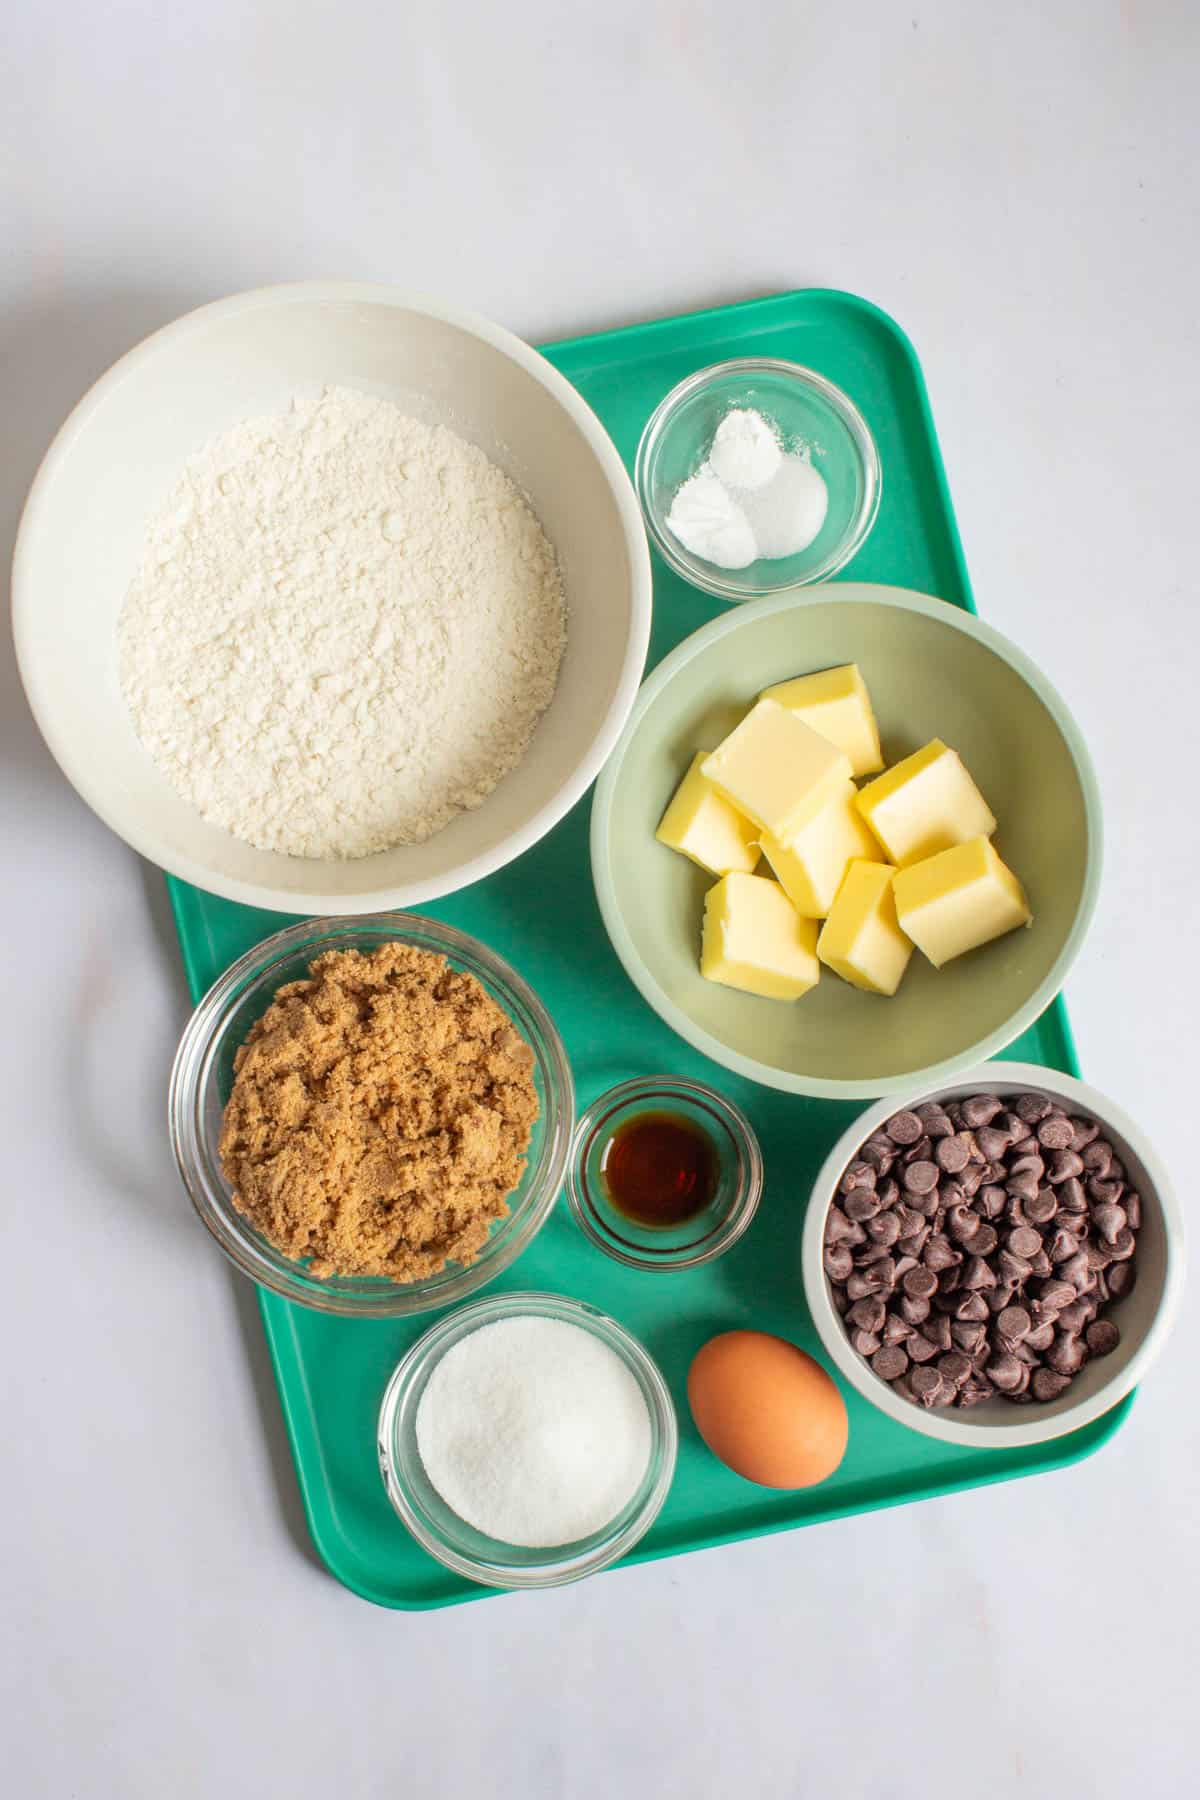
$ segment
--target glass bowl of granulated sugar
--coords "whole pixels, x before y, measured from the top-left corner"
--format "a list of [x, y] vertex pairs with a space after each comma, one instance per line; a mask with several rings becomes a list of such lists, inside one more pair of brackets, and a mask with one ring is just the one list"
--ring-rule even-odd
[[778, 359], [748, 358], [721, 363], [692, 375], [666, 395], [648, 422], [639, 445], [634, 478], [651, 538], [668, 564], [689, 583], [725, 600], [747, 600], [829, 579], [850, 561], [873, 527], [880, 501], [880, 464], [873, 438], [861, 412], [847, 394], [814, 370]]

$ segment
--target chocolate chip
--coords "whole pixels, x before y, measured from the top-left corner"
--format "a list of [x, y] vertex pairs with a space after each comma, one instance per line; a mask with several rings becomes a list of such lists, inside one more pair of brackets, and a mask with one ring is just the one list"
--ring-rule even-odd
[[1034, 1197], [1038, 1193], [1041, 1182], [1040, 1173], [1035, 1173], [1032, 1168], [1022, 1172], [1010, 1175], [1006, 1183], [1006, 1191], [1009, 1198], [1017, 1197], [1023, 1202]]
[[978, 1353], [985, 1345], [987, 1341], [986, 1327], [980, 1323], [955, 1321], [951, 1325], [952, 1338], [956, 1346], [969, 1356]]
[[878, 1244], [889, 1247], [895, 1243], [900, 1234], [900, 1222], [894, 1212], [881, 1212], [866, 1222], [866, 1231], [869, 1238]]
[[1040, 1278], [1048, 1276], [1052, 1273], [1052, 1265], [1048, 1255], [1043, 1245], [1031, 1260], [1031, 1273], [1033, 1277]]
[[948, 1111], [944, 1106], [937, 1102], [926, 1102], [914, 1109], [927, 1135], [937, 1137], [946, 1135], [954, 1130]]
[[1115, 1179], [1105, 1180], [1093, 1177], [1087, 1181], [1086, 1188], [1089, 1199], [1095, 1204], [1105, 1204], [1119, 1200], [1123, 1192], [1123, 1183]]
[[1043, 1403], [1051, 1402], [1060, 1396], [1071, 1383], [1070, 1375], [1061, 1374], [1049, 1368], [1040, 1368], [1033, 1373], [1031, 1385], [1034, 1398]]
[[1059, 1375], [1072, 1376], [1082, 1367], [1087, 1355], [1086, 1349], [1077, 1335], [1064, 1331], [1058, 1331], [1054, 1343], [1046, 1353], [1046, 1364]]
[[876, 1190], [879, 1196], [882, 1208], [888, 1209], [894, 1206], [899, 1199], [901, 1191], [898, 1182], [889, 1175], [882, 1179], [878, 1184]]
[[1058, 1209], [1058, 1201], [1052, 1189], [1045, 1186], [1024, 1202], [1024, 1213], [1027, 1220], [1033, 1225], [1044, 1225], [1054, 1218]]
[[826, 1273], [832, 1281], [845, 1282], [853, 1271], [853, 1257], [849, 1247], [841, 1244], [827, 1245], [823, 1253], [823, 1265]]
[[973, 1253], [969, 1255], [963, 1271], [962, 1286], [965, 1291], [972, 1292], [987, 1291], [993, 1289], [997, 1283], [997, 1277], [989, 1262], [983, 1257]]
[[1080, 1152], [1083, 1165], [1090, 1176], [1103, 1179], [1109, 1175], [1114, 1153], [1111, 1146], [1106, 1140], [1098, 1139], [1091, 1142]]
[[895, 1313], [889, 1313], [882, 1334], [884, 1344], [904, 1343], [912, 1335], [913, 1329], [902, 1317]]
[[884, 1174], [893, 1164], [897, 1147], [883, 1135], [875, 1134], [864, 1143], [859, 1154], [862, 1161], [872, 1164], [879, 1174]]
[[867, 1161], [859, 1159], [849, 1165], [842, 1177], [839, 1186], [840, 1192], [847, 1197], [860, 1189], [873, 1189], [876, 1184], [877, 1174], [875, 1168]]
[[974, 1199], [976, 1209], [981, 1212], [985, 1219], [993, 1219], [1003, 1214], [1007, 1199], [1003, 1186], [989, 1183], [980, 1187]]
[[1019, 1341], [1027, 1336], [1032, 1326], [1032, 1322], [1029, 1312], [1021, 1306], [1009, 1306], [997, 1316], [996, 1326], [999, 1331], [1014, 1341]]
[[1051, 1113], [1052, 1105], [1049, 1099], [1044, 1096], [1031, 1093], [1026, 1093], [1019, 1096], [1013, 1104], [1013, 1108], [1019, 1119], [1028, 1125], [1035, 1125], [1045, 1118]]
[[954, 1248], [948, 1237], [941, 1233], [934, 1233], [930, 1237], [924, 1251], [923, 1258], [925, 1265], [937, 1274], [961, 1262], [962, 1252]]
[[893, 1115], [885, 1124], [884, 1130], [888, 1138], [896, 1145], [908, 1145], [917, 1141], [923, 1134], [922, 1123], [916, 1113], [909, 1111], [902, 1111]]
[[1056, 1231], [1047, 1246], [1048, 1254], [1052, 1263], [1063, 1264], [1078, 1253], [1080, 1246], [1080, 1241], [1074, 1233], [1060, 1226]]
[[925, 1267], [917, 1267], [910, 1270], [904, 1275], [902, 1284], [905, 1294], [912, 1299], [930, 1299], [937, 1290], [938, 1285], [936, 1273]]
[[927, 1408], [931, 1408], [941, 1403], [944, 1397], [944, 1385], [942, 1377], [937, 1370], [926, 1367], [916, 1368], [910, 1377], [911, 1386], [921, 1404]]
[[986, 1374], [995, 1387], [1004, 1393], [1009, 1393], [1020, 1387], [1025, 1370], [1023, 1366], [1012, 1354], [1001, 1352], [992, 1356], [986, 1365]]
[[907, 1349], [911, 1360], [917, 1364], [927, 1363], [939, 1354], [939, 1346], [920, 1333], [915, 1333], [908, 1341]]
[[972, 1374], [972, 1366], [968, 1357], [960, 1351], [951, 1349], [938, 1358], [937, 1366], [938, 1371], [947, 1382], [956, 1387], [961, 1387]]
[[1042, 1246], [1041, 1236], [1032, 1226], [1024, 1225], [1015, 1228], [1008, 1233], [1006, 1241], [1008, 1248], [1014, 1256], [1028, 1260], [1037, 1254]]
[[1122, 1229], [1112, 1241], [1107, 1245], [1114, 1262], [1126, 1261], [1134, 1255], [1136, 1248], [1136, 1240], [1132, 1231], [1127, 1227]]
[[906, 1165], [902, 1179], [904, 1188], [911, 1194], [923, 1197], [934, 1193], [938, 1185], [939, 1172], [936, 1163], [919, 1160]]
[[851, 1244], [862, 1242], [866, 1234], [858, 1227], [854, 1226], [838, 1206], [831, 1204], [826, 1218], [824, 1240], [826, 1245], [845, 1243]]
[[952, 1239], [959, 1244], [967, 1244], [981, 1229], [981, 1222], [975, 1211], [963, 1202], [947, 1208], [947, 1229]]
[[857, 1188], [846, 1194], [843, 1203], [843, 1209], [847, 1217], [855, 1223], [864, 1223], [881, 1210], [880, 1198], [873, 1188]]
[[990, 1162], [1000, 1161], [1007, 1153], [1011, 1140], [1008, 1134], [992, 1125], [988, 1125], [976, 1130], [976, 1142], [983, 1155]]
[[1081, 1181], [1076, 1178], [1069, 1178], [1058, 1187], [1056, 1198], [1060, 1211], [1072, 1214], [1084, 1213], [1087, 1209], [1087, 1198]]
[[1109, 1244], [1115, 1242], [1127, 1223], [1127, 1215], [1123, 1206], [1115, 1202], [1096, 1204], [1091, 1210], [1092, 1221], [1105, 1242]]
[[1100, 1126], [1094, 1121], [1072, 1115], [1071, 1122], [1074, 1134], [1071, 1147], [1080, 1153], [1100, 1135]]
[[1113, 1321], [1106, 1319], [1098, 1319], [1087, 1326], [1085, 1338], [1088, 1349], [1093, 1355], [1101, 1356], [1111, 1353], [1120, 1342], [1120, 1330]]
[[1126, 1297], [1132, 1290], [1136, 1281], [1136, 1268], [1131, 1261], [1124, 1261], [1111, 1266], [1107, 1273], [1107, 1283], [1110, 1295], [1114, 1300]]
[[987, 1165], [980, 1163], [970, 1163], [958, 1178], [964, 1194], [969, 1199], [973, 1199], [983, 1184]]
[[1050, 1184], [1056, 1186], [1067, 1180], [1079, 1178], [1083, 1172], [1083, 1165], [1079, 1156], [1071, 1149], [1062, 1149], [1052, 1155], [1047, 1171]]
[[1029, 1278], [1032, 1272], [1029, 1260], [1007, 1247], [1000, 1250], [996, 1259], [999, 1278], [1013, 1287], [1019, 1286]]
[[986, 1094], [967, 1097], [960, 1103], [964, 1123], [973, 1130], [977, 1130], [980, 1126], [987, 1126], [1003, 1109], [1003, 1104], [998, 1096]]
[[1074, 1136], [1074, 1128], [1069, 1119], [1061, 1115], [1051, 1115], [1041, 1122], [1036, 1133], [1039, 1143], [1046, 1149], [1054, 1151], [1069, 1149], [1072, 1145]]
[[1016, 1289], [1016, 1284], [1010, 1281], [1002, 1281], [996, 1277], [996, 1285], [986, 1293], [987, 1302], [990, 1313], [997, 1315], [1012, 1302]]
[[904, 1293], [900, 1300], [901, 1315], [912, 1327], [922, 1326], [931, 1314], [931, 1303], [929, 1299], [913, 1297]]
[[969, 1245], [971, 1254], [980, 1257], [990, 1256], [997, 1249], [999, 1242], [999, 1235], [994, 1226], [986, 1221], [980, 1224]]
[[1060, 1277], [1055, 1277], [1042, 1282], [1037, 1297], [1038, 1303], [1044, 1306], [1059, 1309], [1074, 1302], [1075, 1292], [1072, 1286]]
[[959, 1174], [964, 1170], [971, 1159], [969, 1146], [964, 1136], [957, 1134], [942, 1138], [934, 1147], [934, 1159], [938, 1166], [948, 1174]]
[[972, 1380], [965, 1384], [958, 1394], [958, 1405], [963, 1408], [968, 1408], [991, 1398], [995, 1391], [991, 1383], [977, 1374]]
[[894, 1344], [885, 1344], [875, 1353], [872, 1363], [873, 1370], [883, 1379], [890, 1382], [906, 1374], [910, 1366], [909, 1356], [903, 1348]]
[[976, 1322], [985, 1321], [991, 1316], [986, 1301], [981, 1292], [964, 1292], [958, 1300], [955, 1310], [955, 1319], [965, 1322]]
[[870, 1332], [878, 1332], [882, 1330], [887, 1312], [886, 1303], [879, 1295], [863, 1297], [853, 1303], [845, 1316], [848, 1322], [857, 1327]]
[[1075, 1255], [1058, 1265], [1058, 1272], [1062, 1278], [1070, 1282], [1078, 1294], [1086, 1292], [1093, 1278], [1092, 1272], [1089, 1268], [1086, 1252], [1080, 1249]]
[[869, 1358], [881, 1348], [881, 1338], [875, 1333], [857, 1328], [851, 1334], [850, 1341], [853, 1347], [859, 1355]]
[[1055, 1329], [1053, 1319], [1037, 1324], [1026, 1336], [1024, 1340], [1025, 1345], [1039, 1354], [1049, 1348], [1053, 1341]]

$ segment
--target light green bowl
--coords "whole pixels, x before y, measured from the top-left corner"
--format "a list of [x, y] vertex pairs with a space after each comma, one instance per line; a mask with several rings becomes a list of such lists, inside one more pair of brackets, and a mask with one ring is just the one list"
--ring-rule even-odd
[[[1102, 832], [1098, 789], [1086, 746], [1061, 697], [1020, 650], [971, 614], [924, 595], [890, 587], [843, 583], [748, 603], [697, 631], [662, 662], [644, 684], [628, 725], [596, 788], [590, 831], [593, 877], [604, 922], [619, 958], [650, 1006], [685, 1039], [722, 1065], [776, 1089], [831, 1098], [860, 1098], [936, 1084], [997, 1053], [1030, 1025], [1057, 994], [1084, 939], [1099, 890]], [[698, 962], [704, 894], [714, 879], [653, 838], [663, 810], [697, 749], [710, 748], [735, 725], [764, 686], [797, 674], [857, 661], [872, 695], [888, 765], [937, 736], [959, 751], [998, 819], [997, 847], [1025, 885], [1034, 915], [1033, 928], [1013, 933], [937, 971], [916, 952], [898, 994], [892, 1000], [862, 994], [824, 970], [818, 988], [791, 1005], [747, 996], [701, 979]]]

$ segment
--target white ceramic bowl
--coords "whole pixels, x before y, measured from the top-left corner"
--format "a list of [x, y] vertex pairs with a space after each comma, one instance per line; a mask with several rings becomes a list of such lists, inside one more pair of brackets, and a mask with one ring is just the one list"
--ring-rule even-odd
[[[833, 1147], [815, 1181], [805, 1221], [802, 1244], [803, 1281], [809, 1309], [826, 1351], [844, 1377], [862, 1396], [895, 1421], [940, 1441], [976, 1447], [1008, 1448], [1048, 1441], [1074, 1431], [1106, 1413], [1140, 1381], [1162, 1349], [1178, 1311], [1184, 1276], [1184, 1230], [1181, 1214], [1163, 1166], [1137, 1126], [1110, 1099], [1079, 1080], [1037, 1065], [1000, 1061], [977, 1069], [954, 1083], [880, 1101], [859, 1116]], [[897, 1395], [852, 1348], [832, 1300], [822, 1261], [824, 1222], [841, 1176], [860, 1144], [894, 1112], [932, 1100], [945, 1101], [978, 1092], [1009, 1096], [1025, 1092], [1042, 1093], [1100, 1122], [1143, 1199], [1143, 1223], [1138, 1235], [1136, 1286], [1106, 1314], [1120, 1327], [1121, 1341], [1114, 1353], [1090, 1361], [1055, 1403], [1016, 1406], [997, 1397], [966, 1411], [924, 1409]]]
[[[547, 832], [585, 792], [617, 740], [636, 693], [648, 642], [651, 602], [649, 557], [637, 500], [616, 451], [591, 410], [547, 361], [511, 334], [476, 316], [380, 285], [308, 282], [243, 294], [195, 311], [151, 337], [118, 362], [82, 400], [54, 440], [31, 490], [18, 536], [13, 573], [14, 628], [20, 669], [33, 712], [55, 758], [86, 802], [134, 849], [177, 876], [236, 901], [287, 912], [343, 914], [409, 907], [475, 882], [521, 854]], [[119, 688], [116, 621], [140, 556], [145, 523], [190, 457], [210, 438], [250, 416], [285, 409], [296, 392], [337, 383], [383, 395], [425, 420], [445, 424], [484, 449], [527, 492], [562, 561], [569, 611], [569, 635], [557, 692], [523, 761], [484, 803], [423, 844], [348, 862], [317, 862], [254, 849], [209, 824], [170, 787], [136, 737]]]

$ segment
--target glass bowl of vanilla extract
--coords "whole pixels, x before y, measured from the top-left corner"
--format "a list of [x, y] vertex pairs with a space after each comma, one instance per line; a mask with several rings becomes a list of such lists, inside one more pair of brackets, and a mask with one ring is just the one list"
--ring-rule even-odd
[[736, 1244], [752, 1221], [763, 1190], [763, 1163], [758, 1141], [747, 1118], [731, 1101], [699, 1082], [662, 1075], [630, 1080], [606, 1091], [584, 1111], [575, 1130], [567, 1184], [569, 1203], [580, 1228], [597, 1247], [627, 1267], [662, 1271], [688, 1269], [713, 1260]]

